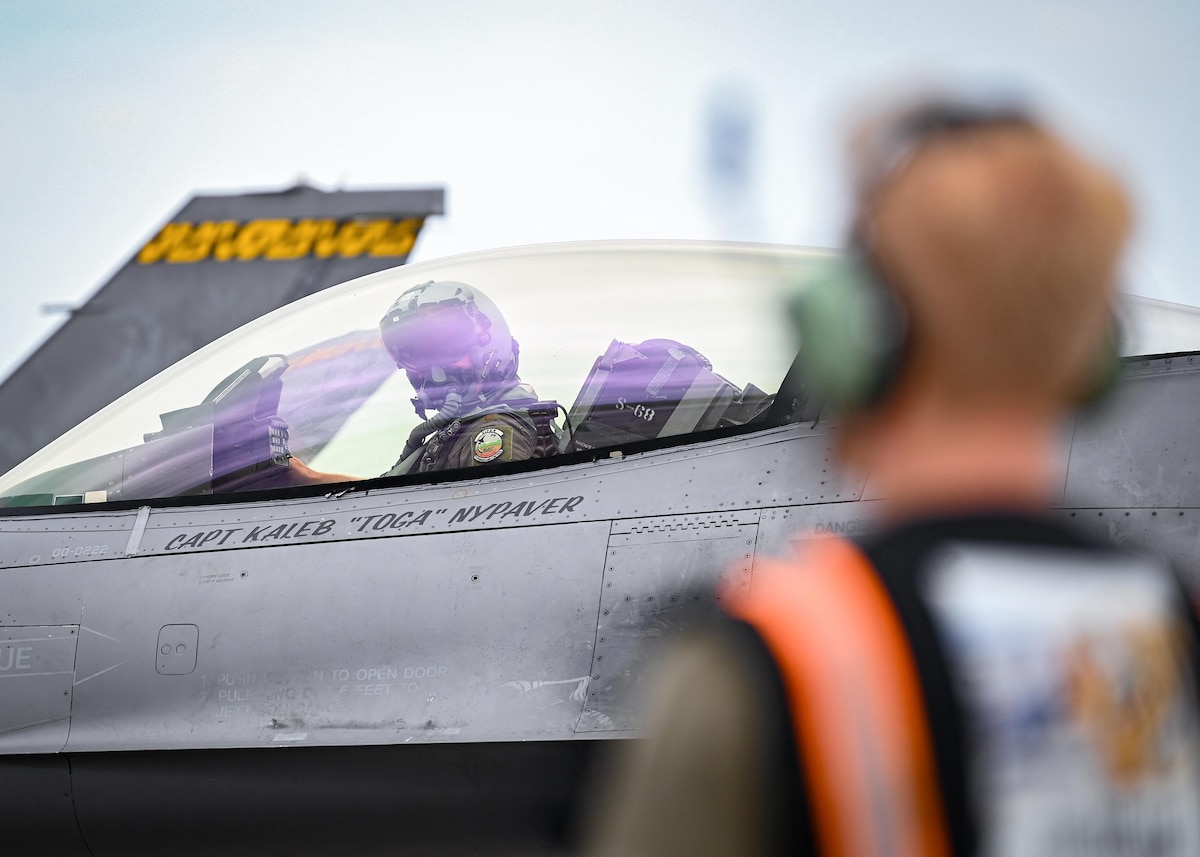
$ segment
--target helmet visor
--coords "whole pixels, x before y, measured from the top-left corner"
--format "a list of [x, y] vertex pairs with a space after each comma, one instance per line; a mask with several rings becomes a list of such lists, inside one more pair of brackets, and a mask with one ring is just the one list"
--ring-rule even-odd
[[479, 341], [475, 321], [469, 315], [461, 302], [448, 302], [420, 308], [417, 312], [394, 316], [381, 335], [383, 343], [399, 367], [412, 372], [421, 372], [431, 367], [451, 366], [469, 355], [471, 347]]

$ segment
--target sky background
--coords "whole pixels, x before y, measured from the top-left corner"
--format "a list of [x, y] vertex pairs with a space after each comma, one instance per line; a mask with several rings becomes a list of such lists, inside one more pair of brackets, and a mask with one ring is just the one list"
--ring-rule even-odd
[[[320, 188], [445, 187], [448, 214], [429, 221], [410, 261], [506, 245], [597, 238], [718, 238], [841, 247], [846, 216], [840, 142], [855, 103], [898, 81], [944, 80], [1027, 93], [1077, 139], [1127, 179], [1138, 205], [1138, 230], [1128, 266], [1127, 290], [1166, 300], [1200, 305], [1200, 101], [1200, 4], [1194, 0], [912, 0], [906, 3], [798, 0], [659, 0], [459, 2], [332, 0], [325, 2], [69, 2], [65, 0], [0, 0], [0, 248], [6, 263], [0, 279], [0, 378], [33, 351], [66, 317], [42, 306], [82, 304], [193, 194], [283, 189], [302, 179]], [[723, 141], [727, 169], [714, 168], [713, 141]]]

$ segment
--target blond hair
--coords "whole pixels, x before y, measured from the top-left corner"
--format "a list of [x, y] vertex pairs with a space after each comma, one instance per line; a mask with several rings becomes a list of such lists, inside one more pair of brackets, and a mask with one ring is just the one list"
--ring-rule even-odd
[[910, 311], [911, 343], [907, 371], [928, 373], [954, 402], [966, 405], [982, 396], [1068, 401], [1081, 396], [1097, 374], [1111, 332], [1116, 273], [1131, 224], [1130, 203], [1119, 181], [1048, 131], [1029, 123], [1007, 123], [960, 130], [925, 141], [874, 192], [863, 208], [862, 225], [877, 265]]

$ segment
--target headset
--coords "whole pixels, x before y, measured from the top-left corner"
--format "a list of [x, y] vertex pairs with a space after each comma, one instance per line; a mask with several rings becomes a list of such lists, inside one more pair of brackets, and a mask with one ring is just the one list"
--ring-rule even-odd
[[[804, 385], [840, 412], [859, 412], [874, 409], [888, 397], [902, 372], [909, 347], [909, 319], [905, 307], [876, 262], [868, 239], [856, 224], [845, 256], [826, 259], [787, 296], [785, 314], [801, 346], [799, 358]], [[882, 185], [925, 144], [938, 137], [985, 126], [1012, 125], [1036, 126], [1036, 120], [1026, 108], [1011, 102], [983, 103], [931, 101], [912, 109], [865, 141], [856, 177], [859, 200], [870, 200]], [[1120, 329], [1114, 312], [1111, 332], [1097, 360], [1094, 378], [1076, 404], [1087, 407], [1103, 399], [1119, 379], [1122, 365], [1119, 356]]]

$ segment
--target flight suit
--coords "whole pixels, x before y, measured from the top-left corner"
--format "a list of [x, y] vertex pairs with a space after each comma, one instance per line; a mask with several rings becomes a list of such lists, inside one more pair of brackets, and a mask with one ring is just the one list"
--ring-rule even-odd
[[591, 832], [590, 855], [733, 854], [911, 855], [1200, 854], [1200, 718], [1196, 622], [1178, 580], [1159, 560], [1092, 542], [1044, 518], [1019, 515], [977, 515], [912, 522], [856, 544], [830, 537], [803, 544], [800, 561], [756, 566], [751, 594], [723, 596], [729, 619], [679, 649], [663, 666], [647, 716], [649, 738], [632, 752], [611, 812]]
[[536, 429], [531, 419], [523, 413], [505, 410], [462, 416], [431, 437], [419, 451], [420, 457], [412, 472], [428, 472], [472, 467], [501, 462], [524, 460], [533, 457], [537, 446]]

